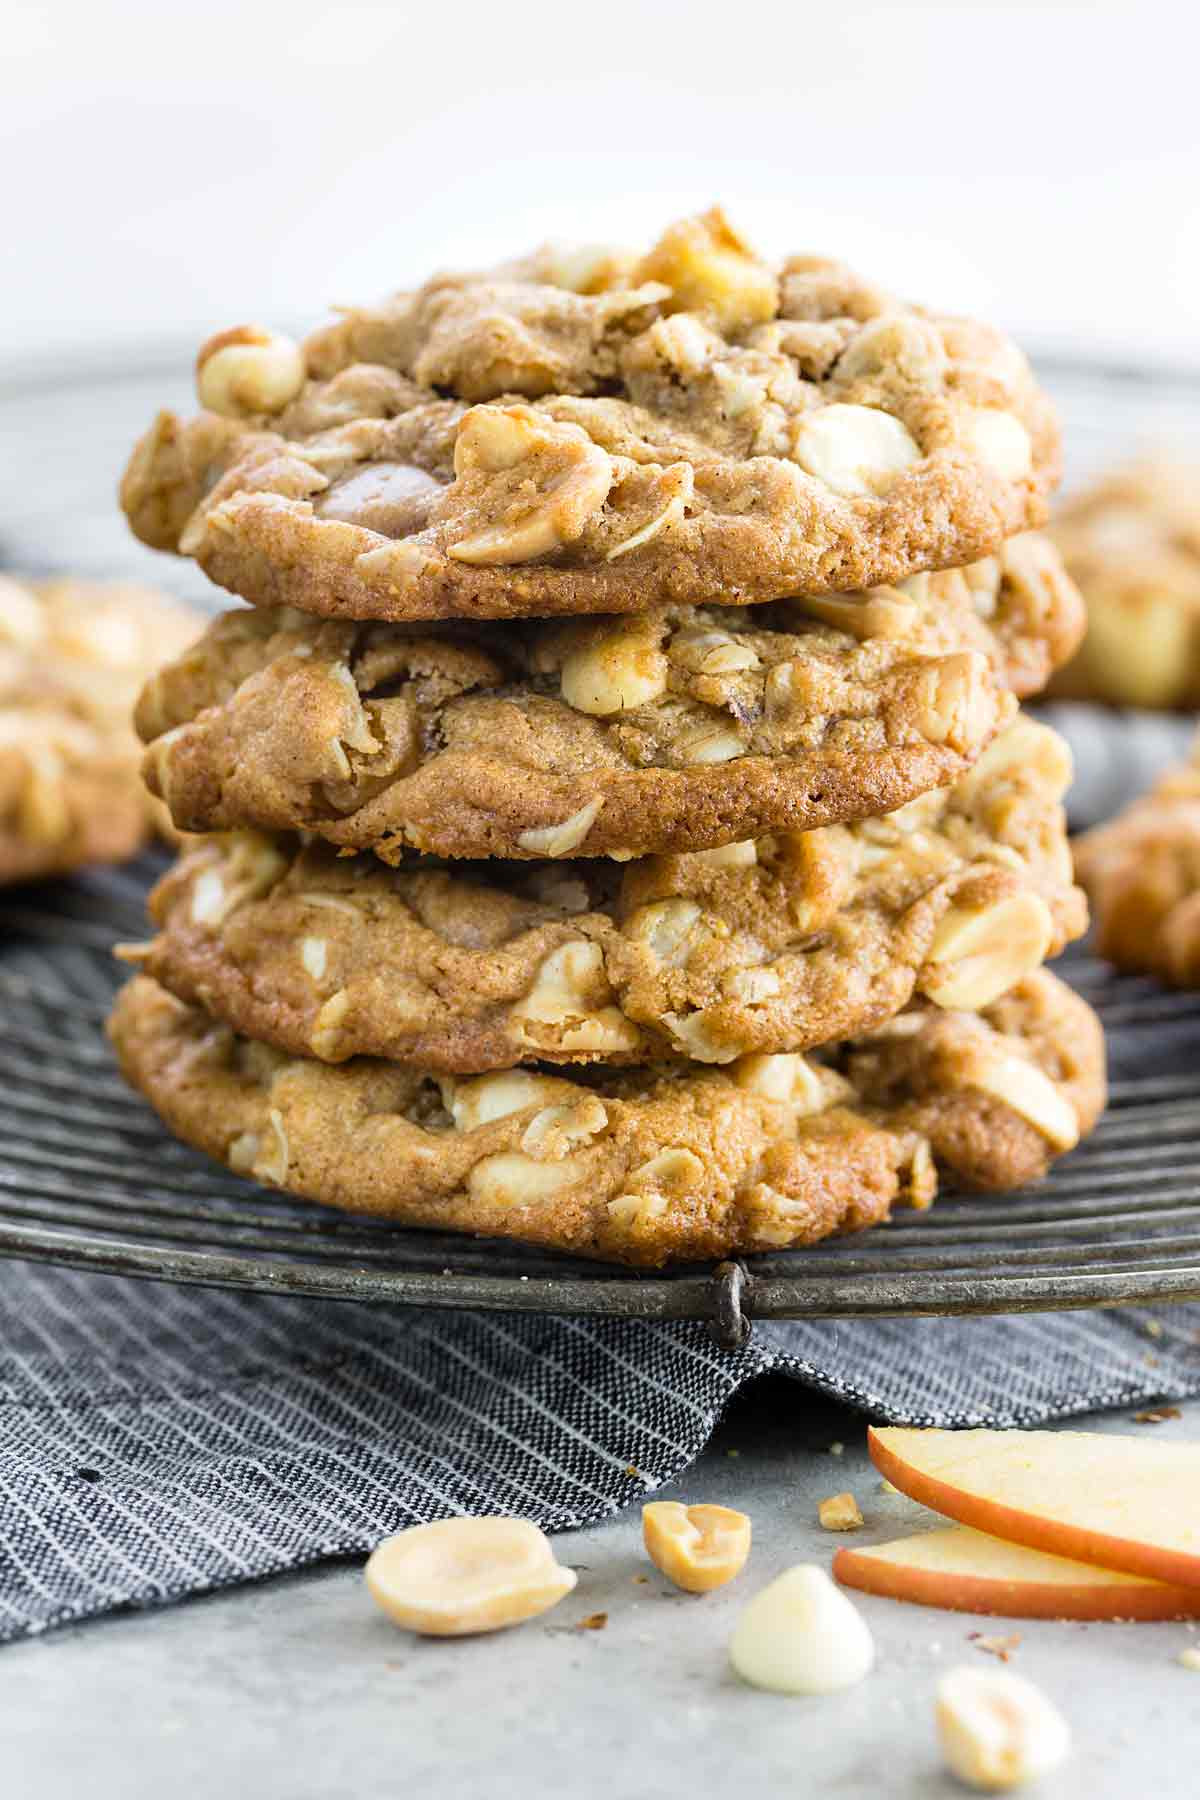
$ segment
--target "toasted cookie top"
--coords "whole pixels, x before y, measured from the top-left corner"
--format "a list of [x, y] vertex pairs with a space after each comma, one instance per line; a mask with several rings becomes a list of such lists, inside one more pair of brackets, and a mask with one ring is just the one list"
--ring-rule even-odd
[[28, 584], [0, 576], [0, 882], [61, 873], [88, 863], [120, 860], [134, 852], [147, 835], [152, 813], [138, 776], [139, 753], [129, 714], [140, 687], [163, 658], [177, 654], [197, 633], [200, 621], [152, 590], [123, 583], [97, 583], [63, 579]]
[[1068, 566], [1083, 592], [1088, 611], [1087, 634], [1078, 656], [1057, 675], [1054, 694], [1152, 708], [1200, 706], [1200, 468], [1159, 456], [1117, 468], [1066, 504], [1053, 522], [1053, 535]]
[[643, 258], [539, 253], [492, 272], [442, 275], [373, 307], [351, 309], [300, 345], [254, 325], [223, 332], [201, 348], [196, 375], [203, 412], [186, 423], [164, 412], [135, 449], [121, 488], [124, 510], [143, 541], [193, 556], [219, 584], [260, 605], [290, 604], [322, 615], [395, 620], [637, 611], [666, 602], [742, 604], [796, 592], [848, 592], [993, 554], [1007, 537], [1040, 523], [1059, 468], [1055, 417], [1016, 347], [992, 328], [907, 305], [835, 261], [806, 254], [769, 267], [716, 210], [673, 226]]
[[1085, 928], [1084, 896], [1073, 885], [1060, 798], [1071, 776], [1066, 746], [1046, 727], [1019, 717], [956, 786], [926, 795], [882, 819], [630, 862], [418, 864], [389, 871], [373, 856], [341, 857], [329, 847], [242, 833], [197, 842], [150, 898], [158, 937], [126, 954], [179, 997], [202, 1004], [247, 1036], [331, 1062], [366, 1053], [460, 1074], [507, 1067], [534, 1057], [548, 1063], [646, 1063], [678, 1056], [722, 1064], [754, 1051], [804, 1050], [879, 1024], [921, 993], [947, 1008], [974, 1010], [989, 1004]]
[[1104, 1099], [1103, 1047], [1098, 1022], [1081, 998], [1042, 971], [982, 1014], [917, 1009], [822, 1061], [798, 1055], [750, 1056], [726, 1068], [600, 1070], [568, 1078], [532, 1066], [468, 1078], [440, 1077], [367, 1057], [333, 1067], [244, 1040], [139, 975], [120, 994], [109, 1028], [123, 1070], [174, 1132], [244, 1174], [322, 1203], [422, 1227], [477, 1232], [642, 1266], [802, 1244], [881, 1221], [895, 1204], [930, 1204], [940, 1167], [952, 1182], [1003, 1188], [1033, 1179], [1092, 1126]]
[[963, 774], [1014, 709], [1008, 684], [1024, 685], [1075, 641], [1080, 618], [1078, 599], [1050, 551], [1033, 538], [982, 564], [851, 597], [805, 597], [750, 609], [659, 607], [637, 617], [422, 628], [311, 620], [290, 610], [238, 610], [216, 621], [195, 648], [148, 683], [136, 715], [149, 749], [146, 777], [184, 830], [308, 830], [346, 848], [368, 848], [393, 862], [412, 849], [447, 857], [621, 856], [694, 849], [886, 812]]
[[1074, 843], [1076, 873], [1092, 901], [1097, 951], [1127, 971], [1151, 973], [1182, 987], [1200, 987], [1200, 743], [1195, 745], [1191, 762], [1163, 775], [1153, 788], [1113, 819], [1080, 836]]

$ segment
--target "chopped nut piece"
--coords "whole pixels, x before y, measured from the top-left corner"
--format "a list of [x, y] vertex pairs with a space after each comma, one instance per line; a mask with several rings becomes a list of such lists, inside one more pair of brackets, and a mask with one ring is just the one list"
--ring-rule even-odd
[[820, 1567], [804, 1563], [789, 1570], [756, 1594], [741, 1614], [730, 1647], [732, 1667], [748, 1684], [771, 1691], [794, 1695], [831, 1693], [855, 1684], [867, 1675], [874, 1663], [873, 1639], [859, 1612]]
[[315, 980], [321, 980], [326, 972], [327, 958], [327, 944], [325, 940], [314, 936], [305, 936], [301, 942], [301, 961], [307, 973]]
[[608, 1612], [600, 1611], [589, 1615], [578, 1621], [576, 1628], [580, 1630], [595, 1631], [604, 1629], [608, 1622]]
[[[520, 563], [548, 554], [575, 540], [605, 501], [614, 476], [610, 456], [578, 426], [553, 421], [525, 406], [476, 406], [465, 415], [455, 443], [455, 472], [461, 481], [476, 476], [486, 479], [489, 514], [498, 506], [500, 516], [449, 547], [449, 556], [460, 562], [485, 566]], [[510, 478], [504, 485], [496, 481], [501, 475]]]
[[1002, 1663], [1008, 1663], [1014, 1650], [1019, 1646], [1022, 1640], [1020, 1634], [1014, 1633], [1003, 1636], [989, 1635], [976, 1632], [968, 1634], [969, 1639], [979, 1651], [996, 1656]]
[[685, 220], [670, 228], [634, 272], [635, 282], [661, 281], [672, 290], [674, 304], [678, 309], [702, 313], [724, 331], [743, 329], [772, 319], [778, 304], [777, 282], [772, 270], [758, 261], [718, 207], [700, 217]]
[[383, 1541], [369, 1557], [364, 1574], [373, 1600], [396, 1624], [425, 1636], [458, 1636], [498, 1630], [545, 1612], [576, 1587], [576, 1573], [557, 1564], [551, 1544], [539, 1527], [525, 1520], [500, 1517], [458, 1517], [410, 1528]]
[[1022, 1117], [1046, 1138], [1056, 1150], [1065, 1151], [1074, 1147], [1080, 1135], [1079, 1119], [1070, 1103], [1045, 1072], [1019, 1056], [982, 1053], [973, 1058], [965, 1058], [956, 1078], [963, 1085], [988, 1093]]
[[1200, 1647], [1192, 1646], [1187, 1646], [1178, 1653], [1177, 1660], [1180, 1665], [1191, 1671], [1200, 1671]]
[[950, 1010], [980, 1010], [1011, 989], [1024, 975], [1041, 966], [1053, 941], [1054, 923], [1045, 899], [1030, 890], [1007, 897], [983, 908], [952, 907], [940, 921], [931, 944], [921, 988], [937, 1005]]
[[1008, 1792], [1048, 1772], [1063, 1762], [1070, 1748], [1070, 1730], [1059, 1712], [1032, 1683], [1007, 1671], [960, 1667], [950, 1670], [937, 1685], [936, 1718], [944, 1759], [957, 1778], [978, 1791]]
[[668, 662], [652, 635], [635, 623], [612, 632], [565, 658], [560, 677], [562, 698], [572, 707], [593, 716], [606, 717], [635, 708], [661, 697], [667, 686]]
[[644, 1545], [653, 1564], [677, 1586], [690, 1593], [706, 1593], [729, 1582], [743, 1569], [751, 1548], [751, 1521], [744, 1513], [717, 1505], [686, 1506], [678, 1502], [657, 1502], [644, 1505], [642, 1515]]
[[1155, 1424], [1182, 1417], [1180, 1408], [1176, 1406], [1168, 1406], [1163, 1408], [1144, 1410], [1134, 1415], [1134, 1422], [1145, 1424]]
[[526, 830], [518, 836], [519, 847], [533, 855], [555, 858], [567, 856], [584, 842], [601, 808], [602, 802], [598, 796], [566, 819], [554, 825]]
[[831, 1531], [851, 1531], [860, 1528], [865, 1521], [855, 1497], [851, 1492], [846, 1491], [820, 1501], [818, 1509], [819, 1522], [824, 1529]]
[[299, 346], [291, 339], [258, 326], [248, 325], [229, 329], [210, 338], [199, 351], [196, 364], [197, 391], [201, 404], [211, 412], [237, 419], [259, 414], [278, 414], [294, 400], [303, 388], [306, 374], [304, 356]]

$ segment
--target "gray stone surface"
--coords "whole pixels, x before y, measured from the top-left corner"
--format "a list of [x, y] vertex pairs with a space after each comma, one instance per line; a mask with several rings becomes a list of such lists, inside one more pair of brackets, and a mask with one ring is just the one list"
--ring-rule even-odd
[[[925, 1515], [900, 1498], [884, 1495], [862, 1449], [862, 1423], [787, 1382], [768, 1381], [737, 1402], [709, 1451], [667, 1497], [721, 1501], [751, 1513], [756, 1541], [747, 1572], [727, 1590], [699, 1599], [672, 1591], [643, 1558], [637, 1513], [558, 1539], [559, 1556], [579, 1569], [578, 1590], [544, 1620], [487, 1639], [424, 1643], [397, 1632], [368, 1603], [358, 1566], [339, 1565], [151, 1613], [112, 1618], [0, 1650], [0, 1793], [15, 1800], [161, 1800], [380, 1800], [413, 1790], [445, 1800], [466, 1796], [673, 1800], [675, 1796], [934, 1797], [963, 1793], [939, 1768], [931, 1721], [931, 1689], [941, 1669], [982, 1658], [970, 1631], [1020, 1631], [1013, 1666], [1042, 1684], [1071, 1719], [1077, 1746], [1071, 1765], [1036, 1789], [1040, 1800], [1184, 1800], [1200, 1783], [1200, 1676], [1177, 1665], [1178, 1650], [1200, 1638], [1185, 1625], [1003, 1624], [860, 1597], [879, 1649], [876, 1670], [860, 1688], [826, 1699], [789, 1700], [746, 1690], [729, 1671], [725, 1649], [739, 1606], [758, 1587], [797, 1560], [828, 1562], [835, 1542], [815, 1524], [816, 1501], [849, 1486], [869, 1520], [861, 1541], [895, 1535]], [[1117, 1413], [1088, 1428], [1200, 1436], [1200, 1402], [1180, 1420], [1143, 1428]], [[579, 1631], [575, 1622], [599, 1610], [609, 1614], [605, 1630]]]

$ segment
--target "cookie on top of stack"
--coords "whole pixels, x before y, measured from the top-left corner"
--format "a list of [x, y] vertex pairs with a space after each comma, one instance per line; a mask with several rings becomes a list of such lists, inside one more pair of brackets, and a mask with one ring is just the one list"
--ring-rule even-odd
[[804, 1244], [931, 1202], [938, 1183], [1010, 1188], [1038, 1177], [1092, 1125], [1104, 1100], [1103, 1047], [1095, 1015], [1041, 964], [1084, 929], [1060, 808], [1071, 770], [1061, 740], [1017, 709], [1077, 647], [1083, 608], [1053, 549], [1035, 534], [1059, 469], [1056, 422], [1019, 352], [998, 332], [907, 306], [835, 263], [806, 255], [769, 268], [715, 211], [671, 228], [645, 257], [545, 252], [481, 275], [446, 275], [294, 343], [254, 326], [223, 333], [199, 353], [199, 416], [160, 415], [133, 454], [121, 491], [134, 530], [248, 600], [146, 685], [137, 712], [148, 784], [184, 831], [201, 833], [151, 897], [155, 937], [125, 952], [141, 969], [119, 997], [110, 1028], [124, 1071], [177, 1133], [243, 1173], [316, 1200], [420, 1225], [488, 1233], [639, 1265]]

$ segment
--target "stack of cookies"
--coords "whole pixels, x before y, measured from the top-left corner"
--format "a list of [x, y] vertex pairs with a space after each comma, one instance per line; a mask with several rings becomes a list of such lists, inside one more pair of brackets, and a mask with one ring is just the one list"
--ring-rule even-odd
[[1059, 804], [1071, 772], [1061, 741], [1016, 709], [1078, 645], [1083, 608], [1053, 549], [1034, 535], [1057, 473], [1057, 426], [1020, 353], [991, 329], [909, 307], [831, 261], [805, 255], [768, 267], [716, 212], [672, 227], [646, 256], [544, 252], [482, 275], [444, 275], [295, 343], [256, 327], [225, 332], [200, 351], [198, 417], [160, 416], [134, 452], [121, 492], [142, 540], [187, 555], [245, 601], [146, 686], [137, 711], [148, 785], [195, 841], [151, 896], [155, 938], [126, 952], [142, 969], [119, 998], [110, 1029], [125, 1073], [177, 1133], [243, 1173], [311, 1199], [427, 1227], [475, 1231], [641, 1265], [804, 1244], [931, 1202], [938, 1183], [1006, 1188], [1037, 1178], [1092, 1125], [1103, 1100], [1103, 1046], [1093, 1013], [1040, 964], [1084, 929]]

